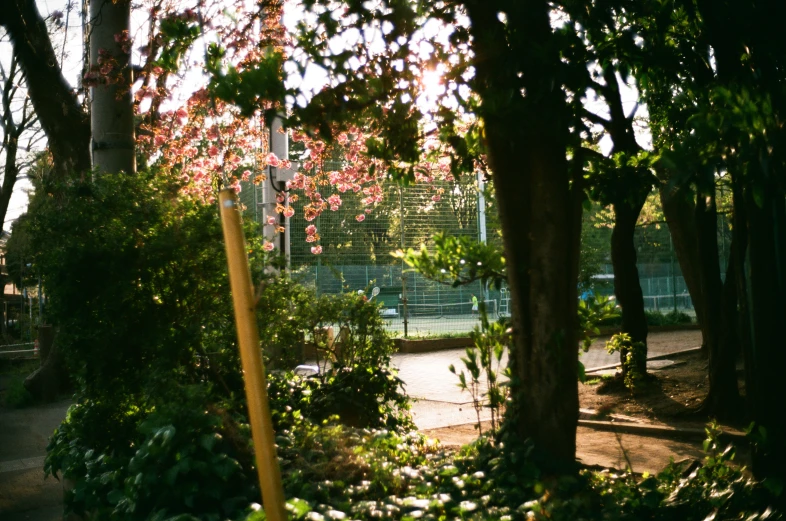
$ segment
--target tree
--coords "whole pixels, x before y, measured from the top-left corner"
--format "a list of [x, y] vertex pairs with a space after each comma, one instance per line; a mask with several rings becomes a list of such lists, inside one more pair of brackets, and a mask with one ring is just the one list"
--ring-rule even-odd
[[64, 78], [45, 23], [36, 6], [35, 0], [9, 0], [0, 11], [0, 25], [5, 28], [12, 43], [21, 70], [24, 74], [29, 95], [37, 118], [48, 140], [55, 175], [62, 178], [72, 172], [87, 172], [90, 167], [90, 130], [89, 121], [75, 93]]
[[[635, 110], [628, 116], [624, 111], [617, 76], [617, 68], [611, 62], [611, 57], [607, 57], [600, 65], [603, 82], [593, 81], [592, 88], [602, 95], [609, 109], [609, 119], [587, 112], [589, 121], [600, 125], [613, 141], [611, 153], [612, 161], [602, 161], [595, 189], [596, 195], [603, 204], [610, 204], [614, 211], [614, 225], [611, 237], [611, 258], [614, 271], [614, 291], [622, 311], [622, 331], [629, 334], [633, 343], [643, 344], [646, 353], [648, 328], [644, 307], [643, 294], [639, 280], [636, 249], [634, 239], [637, 222], [654, 180], [646, 160], [646, 154], [636, 141], [633, 126]], [[638, 374], [646, 374], [646, 356], [638, 357]], [[627, 361], [628, 353], [625, 348], [620, 351], [621, 362]], [[622, 363], [624, 373], [628, 364]], [[616, 26], [606, 30], [616, 30]]]
[[[786, 261], [783, 256], [786, 240], [782, 224], [786, 218], [784, 180], [786, 157], [783, 153], [786, 135], [782, 122], [786, 114], [786, 95], [784, 81], [786, 41], [781, 37], [777, 19], [786, 15], [786, 7], [778, 3], [741, 2], [737, 4], [716, 6], [701, 0], [696, 5], [706, 31], [707, 42], [713, 49], [716, 67], [708, 102], [701, 107], [701, 118], [697, 123], [697, 129], [720, 139], [718, 152], [732, 178], [735, 206], [735, 222], [746, 230], [747, 256], [739, 245], [735, 259], [738, 296], [748, 314], [743, 325], [744, 346], [750, 352], [745, 361], [752, 363], [752, 379], [745, 382], [751, 401], [753, 418], [762, 428], [759, 432], [762, 436], [753, 453], [754, 472], [761, 476], [773, 476], [782, 480], [786, 475], [786, 419], [766, 403], [769, 398], [786, 394], [786, 381], [778, 373], [786, 362], [786, 355], [780, 330], [786, 319], [785, 285]], [[717, 126], [721, 118], [729, 122], [722, 127]]]
[[[733, 360], [733, 347], [739, 331], [746, 367], [746, 393], [752, 418], [762, 427], [754, 453], [754, 472], [760, 476], [775, 476], [783, 479], [786, 462], [786, 421], [767, 404], [768, 398], [785, 394], [785, 383], [775, 370], [786, 362], [779, 325], [784, 322], [786, 307], [781, 275], [784, 271], [783, 258], [784, 179], [786, 160], [782, 152], [785, 136], [782, 122], [786, 108], [783, 71], [784, 43], [775, 20], [784, 15], [784, 7], [775, 3], [742, 2], [715, 4], [701, 0], [697, 2], [643, 3], [636, 10], [644, 46], [642, 66], [636, 73], [645, 91], [650, 110], [654, 138], [664, 143], [660, 165], [669, 195], [683, 193], [681, 208], [693, 205], [696, 249], [690, 255], [695, 255], [701, 301], [700, 312], [710, 360], [710, 385], [709, 409], [719, 413], [737, 394]], [[721, 283], [716, 240], [716, 182], [719, 177], [729, 178], [733, 193], [733, 226], [732, 254], [725, 282]], [[688, 229], [682, 237], [695, 236]]]
[[0, 189], [0, 222], [4, 222], [12, 194], [17, 181], [24, 170], [31, 165], [33, 154], [29, 153], [40, 136], [36, 129], [36, 117], [23, 85], [18, 61], [14, 52], [7, 68], [0, 62], [0, 87], [2, 94], [0, 113], [0, 130], [2, 130], [2, 141], [0, 145], [0, 155], [3, 159], [3, 163], [0, 167], [3, 179]]
[[101, 0], [90, 0], [90, 60], [88, 76], [90, 91], [90, 107], [92, 141], [91, 146], [93, 167], [104, 173], [135, 173], [136, 167], [134, 129], [134, 108], [131, 89], [132, 84], [130, 24], [131, 0], [115, 0], [108, 2]]
[[[388, 162], [391, 172], [404, 177], [414, 177], [423, 150], [424, 132], [418, 122], [423, 114], [415, 105], [421, 83], [421, 67], [440, 65], [447, 91], [459, 107], [455, 110], [440, 107], [432, 113], [442, 143], [450, 147], [456, 173], [471, 171], [473, 144], [483, 143], [493, 177], [502, 228], [513, 307], [514, 344], [511, 356], [515, 400], [507, 423], [518, 436], [532, 439], [546, 469], [565, 469], [573, 466], [578, 405], [577, 386], [576, 291], [582, 192], [580, 185], [583, 158], [568, 159], [568, 149], [579, 141], [570, 134], [571, 115], [563, 86], [564, 68], [560, 58], [560, 32], [552, 30], [548, 2], [500, 2], [497, 10], [473, 0], [453, 4], [405, 3], [374, 4], [306, 2], [316, 21], [311, 27], [304, 21], [297, 36], [298, 53], [322, 64], [336, 80], [303, 105], [295, 106], [286, 123], [301, 126], [329, 141], [333, 136], [331, 123], [342, 129], [361, 116], [376, 135], [366, 143], [371, 156]], [[251, 68], [229, 67], [220, 61], [221, 51], [213, 48], [213, 92], [251, 112], [262, 98], [284, 103], [286, 95], [295, 99], [302, 94], [281, 84], [283, 55], [270, 54], [267, 61]], [[375, 52], [361, 44], [358, 52], [332, 53], [326, 43], [338, 36], [359, 32], [382, 31], [386, 37], [374, 42]], [[417, 30], [429, 20], [449, 31], [449, 43], [432, 38], [427, 42], [435, 51], [420, 63], [412, 55], [414, 48], [426, 39]], [[455, 131], [462, 113], [474, 115], [475, 124], [461, 135]], [[459, 85], [471, 87], [471, 94], [459, 93]]]

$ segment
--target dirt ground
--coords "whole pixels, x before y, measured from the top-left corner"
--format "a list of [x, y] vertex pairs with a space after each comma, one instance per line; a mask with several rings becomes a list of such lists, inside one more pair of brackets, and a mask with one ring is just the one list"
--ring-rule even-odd
[[707, 393], [708, 383], [708, 369], [706, 357], [700, 353], [692, 353], [669, 359], [670, 364], [658, 369], [650, 368], [647, 380], [634, 393], [627, 389], [619, 376], [605, 372], [600, 375], [588, 375], [587, 381], [579, 386], [580, 407], [596, 411], [600, 417], [616, 414], [635, 418], [634, 421], [650, 423], [686, 424], [704, 423], [692, 413], [702, 404]]
[[[702, 404], [708, 389], [707, 360], [701, 353], [695, 352], [670, 357], [664, 361], [650, 361], [648, 380], [634, 393], [625, 388], [613, 369], [589, 375], [586, 382], [579, 385], [579, 399], [583, 419], [628, 423], [652, 426], [662, 425], [675, 428], [703, 428], [708, 418], [697, 413], [696, 409]], [[703, 459], [702, 439], [689, 440], [606, 431], [580, 426], [577, 431], [577, 458], [585, 464], [624, 469], [631, 466], [635, 472], [657, 472], [672, 460]], [[669, 346], [674, 350], [692, 349], [700, 344], [701, 336], [699, 330], [652, 334], [648, 342], [650, 351], [656, 353]], [[427, 435], [439, 439], [443, 444], [457, 446], [473, 441], [479, 433], [473, 424], [423, 431]], [[727, 430], [738, 432], [739, 425], [721, 425]], [[608, 338], [599, 338], [595, 341], [603, 345]], [[484, 423], [483, 428], [487, 429], [491, 426]]]
[[[580, 426], [577, 430], [577, 459], [583, 464], [623, 470], [629, 467], [635, 472], [640, 473], [646, 472], [655, 473], [663, 469], [672, 459], [676, 462], [703, 458], [701, 443], [605, 431]], [[457, 447], [473, 441], [479, 435], [473, 424], [421, 431], [427, 436], [439, 439], [442, 445]], [[486, 422], [483, 426], [486, 430], [490, 425]]]
[[[708, 362], [706, 356], [699, 352], [676, 354], [665, 359], [648, 361], [648, 378], [634, 393], [628, 390], [613, 369], [588, 375], [585, 383], [579, 385], [580, 408], [595, 411], [599, 420], [614, 415], [620, 420], [651, 424], [663, 424], [679, 427], [702, 427], [709, 419], [697, 412], [708, 392]], [[672, 351], [682, 351], [694, 348], [701, 343], [701, 333], [697, 330], [651, 334], [648, 340], [648, 349], [655, 354], [664, 351], [665, 346], [671, 346]], [[742, 367], [738, 366], [739, 388], [744, 395], [744, 383]], [[741, 425], [727, 425], [727, 427], [741, 427]]]

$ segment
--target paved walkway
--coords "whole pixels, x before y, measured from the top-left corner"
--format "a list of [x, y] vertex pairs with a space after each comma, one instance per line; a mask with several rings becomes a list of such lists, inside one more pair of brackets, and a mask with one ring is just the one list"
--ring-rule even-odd
[[65, 400], [51, 404], [18, 410], [0, 409], [0, 521], [52, 521], [62, 519], [62, 484], [52, 478], [44, 479], [43, 467], [45, 450], [49, 437], [64, 418], [71, 400]]
[[[465, 367], [461, 360], [465, 353], [465, 349], [461, 348], [428, 353], [410, 354], [397, 354], [393, 356], [393, 365], [399, 369], [399, 376], [406, 384], [406, 390], [409, 395], [417, 400], [413, 406], [413, 415], [416, 425], [421, 429], [429, 429], [474, 422], [477, 418], [470, 393], [461, 391], [457, 386], [458, 378], [447, 369], [452, 363], [458, 371]], [[701, 341], [701, 332], [697, 330], [666, 333], [655, 333], [650, 335], [649, 357], [666, 355], [675, 351], [699, 346]], [[581, 360], [587, 370], [608, 366], [620, 362], [617, 354], [609, 355], [605, 350], [606, 337], [601, 337], [594, 342], [588, 352], [582, 353]], [[503, 369], [507, 363], [507, 355], [502, 360]], [[483, 418], [487, 418], [489, 414], [484, 412]]]
[[[61, 519], [62, 507], [62, 485], [51, 478], [43, 480], [43, 457], [48, 438], [64, 417], [70, 402], [64, 401], [45, 406], [19, 410], [0, 410], [0, 521], [52, 521]], [[393, 361], [411, 396], [417, 399], [413, 407], [413, 416], [419, 429], [430, 429], [476, 422], [476, 414], [471, 404], [471, 397], [457, 388], [457, 377], [447, 369], [451, 363], [458, 369], [463, 368], [460, 358], [465, 354], [464, 348], [430, 353], [394, 355]], [[700, 342], [700, 331], [680, 333], [670, 337], [666, 334], [653, 334], [650, 338], [650, 356], [657, 356], [689, 347], [697, 347]], [[603, 348], [605, 340], [600, 338], [588, 352], [582, 355], [582, 361], [588, 369], [609, 365], [617, 362], [617, 357], [606, 354]], [[600, 446], [607, 446], [611, 442], [593, 443]], [[485, 410], [482, 419], [489, 418]]]

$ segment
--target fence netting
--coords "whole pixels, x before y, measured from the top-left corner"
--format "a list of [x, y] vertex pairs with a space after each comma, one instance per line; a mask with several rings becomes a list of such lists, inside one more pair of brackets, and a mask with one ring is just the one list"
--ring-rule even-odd
[[[303, 198], [291, 204], [296, 213], [290, 219], [290, 267], [293, 274], [305, 283], [314, 286], [319, 295], [361, 291], [381, 304], [381, 315], [394, 336], [417, 337], [464, 335], [479, 324], [479, 314], [473, 303], [473, 296], [484, 305], [491, 318], [509, 316], [510, 300], [507, 288], [482, 287], [479, 282], [456, 288], [429, 280], [405, 266], [391, 254], [400, 249], [431, 247], [433, 235], [438, 232], [480, 240], [501, 242], [499, 223], [493, 198], [487, 185], [482, 198], [479, 194], [478, 181], [474, 178], [465, 178], [459, 181], [445, 181], [424, 185], [399, 185], [391, 181], [383, 186], [384, 198], [367, 214], [359, 196], [346, 195], [336, 211], [328, 209], [311, 221], [306, 220], [303, 210]], [[691, 315], [695, 314], [665, 222], [655, 221], [638, 226], [635, 235], [640, 281], [647, 310], [665, 313], [677, 310]], [[580, 293], [589, 289], [592, 293], [613, 295], [613, 272], [610, 255], [611, 225], [592, 212], [585, 212], [582, 233], [582, 271], [584, 282]], [[254, 184], [253, 179], [242, 188], [241, 199], [246, 208], [246, 216], [261, 223], [267, 217], [262, 209], [261, 184]], [[719, 218], [718, 244], [722, 259], [727, 258], [730, 242], [729, 222], [722, 214]], [[313, 242], [307, 242], [307, 226], [315, 226], [319, 235], [320, 254], [312, 253]]]

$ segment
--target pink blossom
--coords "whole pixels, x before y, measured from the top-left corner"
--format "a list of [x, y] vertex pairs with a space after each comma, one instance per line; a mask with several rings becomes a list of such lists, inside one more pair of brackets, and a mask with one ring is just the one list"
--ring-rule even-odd
[[214, 157], [218, 155], [219, 151], [218, 147], [215, 145], [211, 145], [208, 149], [208, 154], [210, 157]]
[[342, 145], [346, 144], [348, 141], [349, 140], [347, 134], [345, 133], [341, 133], [337, 138], [338, 143]]
[[285, 211], [283, 213], [285, 217], [290, 218], [295, 215], [295, 211], [291, 206], [287, 206], [284, 210]]
[[439, 202], [441, 200], [441, 196], [438, 194], [433, 196], [432, 196], [431, 200], [434, 202]]
[[269, 252], [273, 250], [274, 249], [274, 245], [273, 243], [268, 241], [264, 241], [262, 248], [265, 251]]
[[371, 208], [367, 208], [363, 211], [367, 214], [371, 214], [372, 213], [372, 209]]
[[356, 216], [356, 220], [359, 222], [363, 222], [365, 220], [365, 216], [364, 214], [360, 214]]
[[274, 216], [267, 216], [266, 220], [266, 224], [271, 226], [276, 225], [277, 221], [276, 217]]
[[280, 162], [279, 158], [273, 153], [271, 151], [266, 157], [266, 163], [272, 167], [276, 168], [279, 166]]
[[322, 246], [320, 245], [315, 246], [311, 247], [311, 253], [317, 255], [322, 253]]
[[311, 236], [315, 234], [317, 229], [315, 225], [310, 225], [305, 228], [305, 230], [307, 235]]
[[161, 135], [156, 135], [154, 141], [155, 146], [159, 147], [163, 145], [167, 140], [165, 136]]
[[280, 168], [289, 170], [290, 168], [291, 170], [292, 165], [291, 161], [287, 159], [283, 159], [281, 160], [280, 161]]
[[242, 172], [241, 179], [244, 181], [248, 181], [250, 177], [251, 173], [249, 170], [245, 170]]
[[305, 161], [303, 165], [303, 168], [306, 170], [310, 170], [314, 167], [314, 163], [311, 161]]
[[337, 211], [339, 206], [341, 206], [342, 201], [341, 200], [341, 196], [337, 194], [334, 194], [329, 197], [328, 198], [328, 203], [331, 207], [335, 206]]
[[306, 241], [307, 243], [311, 243], [316, 242], [317, 238], [315, 236], [311, 235], [310, 235], [306, 237]]
[[276, 195], [276, 199], [278, 203], [284, 203], [285, 199], [285, 195], [283, 193], [279, 193]]

